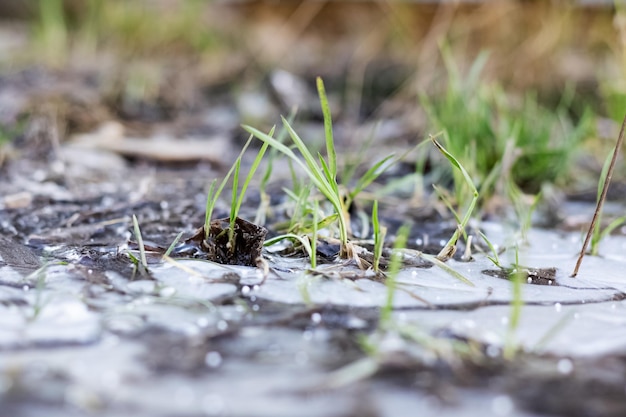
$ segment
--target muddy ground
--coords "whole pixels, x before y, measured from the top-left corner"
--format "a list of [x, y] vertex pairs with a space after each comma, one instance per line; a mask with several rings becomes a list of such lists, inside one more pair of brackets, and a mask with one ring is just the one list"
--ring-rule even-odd
[[[166, 69], [157, 94], [136, 97], [111, 84], [112, 74], [97, 69], [24, 64], [6, 66], [0, 78], [0, 138], [6, 137], [0, 152], [0, 416], [296, 416], [626, 416], [626, 340], [621, 331], [626, 323], [625, 238], [619, 229], [601, 245], [602, 256], [586, 259], [578, 279], [569, 278], [580, 246], [580, 231], [593, 213], [594, 184], [585, 182], [557, 193], [539, 209], [521, 258], [531, 269], [522, 287], [521, 321], [510, 331], [515, 290], [505, 274], [477, 250], [489, 251], [485, 244], [476, 242], [472, 260], [463, 259], [464, 242], [448, 265], [471, 280], [471, 287], [411, 252], [400, 272], [390, 320], [380, 318], [388, 297], [385, 277], [336, 257], [340, 248], [333, 239], [319, 240], [317, 269], [312, 271], [303, 252], [274, 247], [262, 248], [262, 263], [248, 253], [260, 248], [258, 243], [239, 243], [246, 266], [211, 263], [197, 233], [205, 220], [206, 197], [212, 180], [225, 176], [247, 138], [241, 122], [268, 129], [298, 105], [297, 131], [304, 137], [321, 139], [323, 128], [312, 68], [303, 71], [305, 56], [284, 58], [282, 67], [271, 68], [299, 38], [292, 34], [295, 24], [281, 26], [288, 43], [258, 53], [251, 36], [248, 51], [232, 56], [219, 71], [200, 74], [194, 63], [175, 61]], [[414, 111], [416, 99], [401, 88], [411, 77], [406, 64], [386, 56], [367, 65], [359, 98], [350, 95], [351, 72], [330, 65], [325, 78], [335, 119], [335, 138], [342, 165], [362, 150], [360, 175], [385, 153], [408, 151], [426, 136], [422, 113]], [[411, 153], [368, 187], [368, 194], [397, 185], [381, 202], [381, 223], [388, 228], [389, 248], [400, 225], [410, 225], [408, 249], [437, 255], [455, 229], [455, 223], [426, 182], [423, 193], [415, 193], [414, 183], [398, 181], [415, 173], [415, 158]], [[268, 207], [260, 190], [261, 174], [256, 174], [238, 216], [265, 228], [270, 239], [294, 213], [285, 189], [293, 186], [289, 164], [277, 158], [267, 190]], [[479, 230], [504, 249], [513, 233], [508, 210], [497, 204], [471, 222], [470, 232], [478, 242]], [[539, 63], [534, 72], [508, 74], [514, 88], [543, 85], [547, 103], [559, 84], [560, 68], [538, 83]], [[371, 210], [369, 194], [351, 210], [355, 242], [371, 249], [371, 232], [364, 228]], [[278, 17], [318, 16], [308, 6], [292, 11], [291, 6], [277, 5], [267, 27]], [[213, 220], [228, 217], [231, 203], [228, 187], [214, 209]], [[584, 65], [572, 78], [594, 92], [598, 85]], [[606, 210], [614, 216], [624, 212], [624, 202], [618, 185]], [[263, 15], [256, 2], [229, 12], [240, 18]], [[143, 267], [132, 216], [136, 216], [147, 255], [147, 268]], [[261, 143], [257, 140], [243, 157], [242, 176], [247, 171]], [[434, 15], [451, 13], [431, 5], [422, 15], [427, 22]], [[241, 222], [239, 228], [257, 236], [266, 233]], [[251, 19], [257, 34], [265, 33], [259, 19]], [[579, 63], [580, 50], [562, 54]], [[334, 44], [340, 57], [349, 41]], [[308, 40], [322, 38], [315, 24]], [[162, 255], [173, 242], [178, 242], [168, 258]], [[602, 117], [612, 135], [617, 125]], [[505, 251], [503, 258], [512, 265], [514, 254]], [[358, 9], [371, 19], [370, 5]], [[593, 19], [612, 13], [600, 8]], [[428, 83], [429, 76], [415, 78], [418, 84]], [[366, 63], [377, 50], [360, 56]], [[247, 67], [242, 57], [257, 60]]]

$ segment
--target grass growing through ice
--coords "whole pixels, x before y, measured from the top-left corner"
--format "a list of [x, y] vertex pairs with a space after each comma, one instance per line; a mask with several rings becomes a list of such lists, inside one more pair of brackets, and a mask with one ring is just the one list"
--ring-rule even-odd
[[[250, 136], [235, 161], [217, 189], [215, 187], [218, 180], [213, 180], [208, 190], [205, 214], [204, 230], [205, 234], [205, 239], [208, 239], [210, 231], [210, 225], [213, 212], [217, 201], [229, 179], [234, 173], [231, 209], [229, 219], [230, 223], [229, 230], [229, 241], [232, 242], [234, 231], [234, 222], [237, 217], [248, 187], [267, 149], [266, 145], [262, 146], [258, 153], [243, 184], [241, 191], [238, 191], [238, 180], [241, 161], [244, 154], [254, 137]], [[272, 135], [274, 130], [272, 129], [269, 134]]]
[[140, 256], [139, 259], [134, 258], [129, 252], [131, 259], [135, 264], [137, 269], [142, 276], [148, 274], [149, 272], [144, 243], [140, 228], [138, 223], [137, 216], [133, 215], [132, 219], [135, 238], [137, 241], [138, 248]]
[[339, 191], [339, 185], [337, 181], [337, 162], [332, 131], [332, 124], [328, 102], [322, 80], [318, 77], [317, 86], [324, 118], [327, 160], [318, 153], [318, 159], [314, 157], [304, 142], [283, 116], [282, 121], [291, 138], [304, 161], [289, 147], [269, 135], [249, 126], [243, 126], [248, 132], [285, 155], [303, 170], [309, 179], [331, 204], [336, 212], [339, 225], [340, 239], [340, 257], [345, 258], [350, 258], [354, 256], [348, 240], [349, 236], [349, 217], [345, 203]]
[[473, 183], [471, 178], [461, 163], [436, 140], [435, 137], [431, 136], [431, 140], [437, 148], [460, 173], [464, 183], [468, 186], [472, 194], [472, 198], [464, 216], [460, 221], [457, 229], [441, 251], [437, 256], [438, 259], [445, 262], [446, 261], [453, 256], [456, 250], [456, 244], [461, 234], [464, 233], [466, 227], [474, 211], [479, 197], [479, 193]]
[[234, 239], [235, 222], [237, 218], [247, 190], [250, 183], [269, 145], [268, 143], [264, 143], [258, 152], [251, 166], [240, 191], [238, 191], [239, 174], [241, 162], [241, 154], [235, 163], [235, 167], [233, 179], [231, 210], [230, 212], [229, 239], [231, 246], [231, 250], [235, 249]]
[[[280, 140], [262, 132], [250, 126], [244, 126], [245, 130], [270, 146], [273, 150], [277, 150], [289, 158], [290, 162], [301, 168], [309, 180], [333, 207], [339, 228], [340, 252], [340, 257], [345, 259], [350, 258], [357, 259], [349, 240], [351, 235], [350, 218], [348, 210], [357, 195], [369, 185], [387, 168], [395, 161], [400, 160], [393, 155], [389, 155], [376, 163], [359, 178], [351, 191], [343, 193], [338, 182], [338, 170], [337, 157], [334, 142], [331, 113], [322, 78], [317, 77], [317, 87], [324, 120], [324, 130], [326, 153], [326, 160], [319, 152], [316, 158], [306, 144], [295, 131], [288, 120], [282, 117], [283, 124], [300, 156]], [[298, 202], [297, 207], [306, 207], [306, 202], [302, 202], [302, 195], [286, 191], [294, 200]], [[324, 220], [333, 219], [328, 216]], [[294, 179], [294, 184], [298, 183]]]
[[386, 228], [381, 226], [379, 222], [378, 209], [378, 202], [379, 201], [375, 200], [372, 209], [372, 223], [374, 238], [373, 269], [375, 273], [379, 273], [379, 268], [380, 260], [382, 256], [383, 249], [386, 232]]
[[[278, 152], [275, 148], [271, 148], [268, 153], [267, 164], [259, 185], [260, 203], [254, 221], [254, 223], [260, 226], [264, 226], [267, 217], [267, 213], [270, 208], [270, 197], [266, 190], [267, 186], [272, 175], [274, 162]], [[286, 139], [287, 133], [285, 128], [279, 130], [277, 136], [277, 140], [282, 143]], [[296, 113], [294, 109], [288, 117], [289, 122], [292, 123]]]

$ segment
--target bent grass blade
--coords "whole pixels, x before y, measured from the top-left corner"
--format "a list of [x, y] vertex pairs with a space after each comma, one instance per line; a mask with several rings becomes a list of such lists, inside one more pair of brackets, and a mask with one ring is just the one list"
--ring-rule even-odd
[[456, 243], [463, 232], [473, 213], [479, 197], [479, 194], [471, 178], [465, 169], [452, 154], [447, 151], [436, 139], [436, 137], [431, 135], [430, 138], [432, 142], [437, 148], [448, 160], [453, 166], [460, 171], [467, 185], [470, 187], [473, 197], [467, 210], [457, 229], [440, 253], [437, 256], [438, 259], [445, 262], [453, 255]]

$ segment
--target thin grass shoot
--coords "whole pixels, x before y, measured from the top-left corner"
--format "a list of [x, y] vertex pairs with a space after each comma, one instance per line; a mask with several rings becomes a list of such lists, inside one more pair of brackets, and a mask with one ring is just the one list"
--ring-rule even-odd
[[438, 260], [446, 261], [453, 256], [456, 247], [456, 243], [461, 235], [464, 231], [475, 209], [479, 196], [479, 194], [469, 174], [456, 158], [443, 147], [436, 139], [436, 137], [431, 135], [430, 138], [432, 142], [437, 148], [461, 174], [465, 182], [471, 191], [473, 197], [468, 207], [464, 216], [459, 224], [459, 226], [445, 246], [437, 256]]
[[393, 304], [397, 283], [396, 278], [402, 266], [403, 254], [401, 250], [406, 248], [406, 245], [410, 229], [406, 224], [398, 230], [394, 244], [391, 258], [387, 272], [386, 286], [387, 290], [386, 302], [382, 307], [380, 313], [380, 325], [383, 329], [389, 327], [392, 318]]
[[139, 270], [140, 274], [144, 275], [144, 274], [148, 273], [148, 266], [145, 247], [140, 229], [136, 215], [133, 215], [132, 219], [133, 223], [134, 234], [137, 241], [140, 256], [139, 261]]

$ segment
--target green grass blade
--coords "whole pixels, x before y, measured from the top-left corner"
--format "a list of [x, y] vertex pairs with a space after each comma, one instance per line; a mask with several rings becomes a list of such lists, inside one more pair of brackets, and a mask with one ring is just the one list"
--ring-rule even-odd
[[405, 248], [410, 229], [407, 225], [404, 225], [398, 230], [396, 239], [394, 243], [394, 250], [392, 253], [391, 259], [387, 273], [387, 281], [386, 279], [387, 292], [386, 303], [382, 306], [380, 314], [380, 323], [382, 327], [387, 327], [391, 321], [391, 316], [393, 309], [393, 301], [397, 284], [396, 279], [402, 265], [403, 254], [400, 250]]
[[327, 180], [329, 185], [331, 186], [332, 190], [335, 195], [339, 195], [339, 188], [336, 179], [336, 175], [333, 174], [323, 158], [321, 154], [318, 154], [318, 158], [323, 172]]
[[[213, 194], [214, 187], [216, 180], [213, 181], [209, 190], [206, 207], [204, 228], [205, 232], [205, 238], [209, 238], [208, 237], [210, 230], [210, 222], [212, 217], [212, 213], [216, 202], [233, 172], [236, 168], [238, 162], [235, 162], [221, 182], [217, 190]], [[241, 158], [247, 149], [251, 142], [254, 136], [250, 134], [250, 136], [237, 157], [236, 161], [240, 161]]]
[[447, 151], [435, 138], [434, 136], [430, 136], [430, 138], [433, 143], [444, 156], [448, 159], [450, 163], [460, 171], [466, 183], [472, 191], [473, 197], [467, 210], [460, 224], [460, 229], [457, 229], [446, 245], [446, 247], [453, 245], [455, 245], [461, 233], [465, 233], [465, 228], [471, 217], [475, 209], [479, 196], [479, 194], [471, 178], [465, 169], [452, 154]]
[[291, 149], [287, 146], [281, 142], [274, 138], [252, 127], [247, 125], [242, 125], [243, 129], [258, 139], [263, 141], [269, 143], [272, 148], [276, 149], [288, 157], [306, 170], [307, 168]]
[[372, 209], [372, 224], [374, 232], [374, 259], [373, 268], [376, 273], [380, 272], [379, 271], [379, 266], [384, 244], [384, 240], [386, 232], [386, 228], [381, 228], [379, 221], [378, 208], [378, 200], [375, 200]]
[[492, 254], [492, 256], [487, 256], [487, 258], [493, 262], [497, 267], [501, 267], [501, 265], [499, 259], [498, 253], [495, 247], [485, 234], [481, 232], [479, 232], [479, 234], [484, 241], [486, 243]]
[[[373, 182], [379, 176], [389, 167], [384, 165], [389, 161], [395, 158], [395, 155], [392, 154], [384, 158], [378, 162], [364, 173], [359, 179], [353, 190], [349, 196], [352, 201], [359, 193]], [[389, 164], [389, 166], [393, 165], [397, 161], [394, 161]]]
[[522, 283], [527, 279], [527, 273], [520, 271], [516, 271], [512, 273], [511, 278], [513, 288], [512, 293], [511, 310], [503, 354], [506, 359], [513, 359], [517, 350], [517, 344], [515, 340], [515, 333], [519, 325], [523, 304], [524, 304], [522, 296]]
[[204, 229], [205, 235], [205, 239], [207, 239], [209, 235], [210, 227], [210, 223], [212, 215], [216, 201], [216, 196], [214, 195], [216, 183], [217, 183], [217, 179], [214, 179], [211, 183], [207, 196], [205, 215]]
[[136, 215], [133, 215], [132, 219], [135, 237], [136, 238], [140, 254], [140, 264], [143, 268], [142, 273], [148, 272], [148, 267], [146, 255], [145, 248], [142, 236]]
[[316, 255], [317, 246], [318, 224], [318, 220], [319, 212], [318, 214], [319, 208], [316, 200], [313, 209], [313, 221], [312, 228], [313, 228], [310, 241], [311, 250], [310, 254], [310, 258], [311, 268], [314, 269], [316, 268], [316, 260], [317, 262]]
[[449, 161], [453, 165], [461, 172], [466, 182], [471, 189], [475, 197], [478, 197], [478, 192], [471, 178], [465, 169], [452, 154], [451, 154], [436, 140], [434, 136], [430, 136], [431, 140], [438, 149]]
[[169, 257], [169, 256], [178, 243], [183, 234], [182, 230], [176, 237], [173, 241], [169, 246], [165, 253], [163, 254], [162, 258]]
[[473, 287], [475, 286], [470, 280], [460, 273], [452, 268], [444, 262], [438, 259], [436, 256], [422, 253], [420, 253], [420, 257], [434, 264], [443, 270], [450, 275], [462, 282], [468, 285]]
[[334, 179], [336, 178], [337, 170], [336, 154], [334, 144], [331, 112], [322, 78], [317, 76], [316, 82], [323, 115], [324, 123], [326, 146], [328, 161], [328, 166], [332, 174]]
[[[344, 204], [338, 192], [338, 186], [335, 179], [330, 180], [325, 172], [324, 163], [320, 166], [307, 147], [285, 118], [281, 117], [284, 126], [302, 157], [304, 161], [295, 154], [290, 148], [279, 142], [274, 138], [249, 126], [243, 126], [243, 128], [259, 139], [268, 143], [272, 147], [277, 149], [302, 168], [309, 179], [314, 185], [326, 198], [331, 204], [339, 216], [340, 234], [340, 238], [342, 245], [346, 245], [348, 241], [348, 227], [346, 219], [344, 216]], [[330, 167], [326, 167], [327, 170], [330, 174]]]
[[241, 158], [237, 158], [235, 162], [235, 168], [233, 174], [231, 205], [230, 218], [231, 228], [232, 228], [236, 216], [236, 212], [237, 202], [239, 175], [241, 164]]
[[[597, 256], [599, 252], [599, 243], [603, 240], [613, 232], [616, 228], [620, 226], [626, 222], [626, 216], [621, 216], [623, 217], [616, 218], [599, 233], [596, 239], [595, 233], [592, 239], [591, 248], [591, 255]], [[601, 228], [597, 228], [598, 231]]]
[[279, 235], [265, 241], [263, 245], [268, 247], [273, 245], [283, 240], [294, 240], [299, 242], [305, 250], [308, 256], [312, 257], [312, 248], [309, 241], [306, 237], [291, 233], [286, 233], [288, 234]]
[[[257, 154], [251, 166], [248, 174], [243, 184], [236, 203], [235, 216], [238, 216], [239, 211], [243, 202], [244, 197], [250, 183], [260, 164], [262, 159], [266, 152], [270, 143], [264, 142]], [[272, 129], [269, 135], [272, 136], [274, 128]]]

